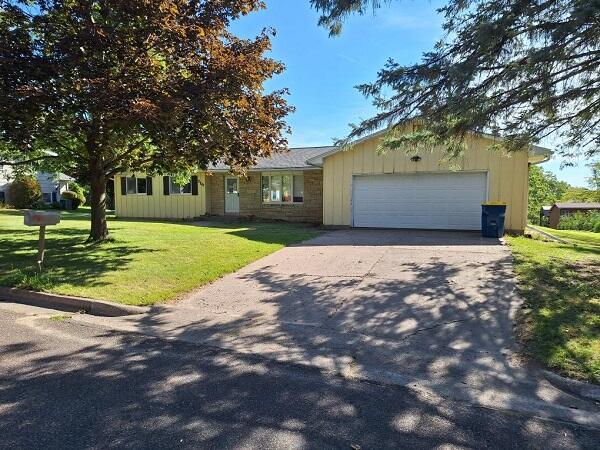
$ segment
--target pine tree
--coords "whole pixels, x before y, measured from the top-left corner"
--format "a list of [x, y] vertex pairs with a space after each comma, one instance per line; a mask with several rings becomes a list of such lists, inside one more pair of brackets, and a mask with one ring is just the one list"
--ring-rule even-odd
[[[353, 128], [350, 139], [383, 126], [394, 126], [418, 117], [423, 127], [408, 135], [390, 135], [382, 145], [391, 149], [417, 142], [445, 145], [450, 154], [460, 152], [465, 135], [470, 131], [485, 131], [505, 137], [504, 146], [509, 150], [519, 150], [550, 136], [560, 143], [559, 151], [563, 156], [572, 157], [579, 154], [589, 157], [600, 154], [600, 2], [587, 0], [450, 0], [438, 12], [444, 16], [445, 37], [415, 65], [403, 65], [390, 60], [379, 73], [376, 81], [359, 87], [364, 94], [372, 99], [381, 112]], [[311, 4], [321, 12], [320, 24], [329, 28], [331, 34], [339, 34], [344, 18], [353, 13], [364, 14], [389, 2], [378, 0], [311, 0]], [[391, 90], [391, 96], [383, 95]]]

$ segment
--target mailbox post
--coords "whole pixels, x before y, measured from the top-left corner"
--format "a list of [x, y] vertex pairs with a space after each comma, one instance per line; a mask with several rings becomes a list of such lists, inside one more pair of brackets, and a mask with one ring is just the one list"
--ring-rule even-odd
[[39, 226], [39, 234], [38, 253], [37, 260], [38, 266], [41, 271], [44, 258], [45, 246], [45, 232], [46, 226], [60, 224], [60, 215], [58, 212], [50, 211], [32, 211], [30, 210], [25, 212], [24, 219], [24, 224], [27, 226]]

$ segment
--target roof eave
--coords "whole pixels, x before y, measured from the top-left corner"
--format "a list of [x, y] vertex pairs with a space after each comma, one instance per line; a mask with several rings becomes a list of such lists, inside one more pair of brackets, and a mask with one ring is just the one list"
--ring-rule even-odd
[[[551, 149], [536, 145], [532, 145], [528, 153], [528, 162], [531, 164], [540, 164], [549, 161], [553, 153]], [[322, 154], [307, 160], [307, 164], [316, 165], [314, 166], [322, 167], [324, 158], [328, 157], [341, 151], [343, 151], [343, 147], [335, 146], [330, 150]], [[356, 145], [364, 142], [368, 140], [382, 136], [390, 130], [386, 128], [373, 133], [358, 139], [352, 142], [352, 145]], [[472, 133], [493, 140], [501, 140], [501, 137], [486, 133], [474, 132]]]
[[[247, 171], [250, 172], [275, 171], [299, 171], [319, 169], [322, 167], [317, 167], [310, 165], [312, 166], [292, 167], [273, 167], [269, 168], [263, 167], [256, 167], [248, 168]], [[229, 173], [231, 169], [206, 169], [205, 172], [224, 173]]]
[[536, 145], [532, 145], [529, 151], [528, 162], [534, 165], [543, 163], [549, 161], [553, 153], [550, 149]]

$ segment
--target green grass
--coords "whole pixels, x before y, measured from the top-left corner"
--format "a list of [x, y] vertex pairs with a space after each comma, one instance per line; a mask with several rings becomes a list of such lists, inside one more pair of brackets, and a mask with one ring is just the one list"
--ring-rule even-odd
[[299, 242], [317, 235], [318, 230], [300, 225], [256, 223], [246, 224], [225, 224], [215, 227], [200, 227], [184, 222], [153, 222], [109, 218], [109, 227], [113, 240], [100, 244], [85, 244], [89, 228], [89, 212], [63, 212], [59, 226], [47, 228], [46, 254], [43, 273], [38, 273], [36, 263], [38, 228], [24, 227], [22, 211], [0, 210], [0, 285], [108, 300], [126, 304], [145, 305], [166, 301], [236, 270], [287, 245]]
[[55, 322], [61, 322], [68, 321], [70, 320], [72, 316], [70, 315], [53, 315], [48, 319]]
[[565, 240], [567, 240], [574, 244], [588, 247], [600, 251], [600, 233], [598, 233], [587, 231], [565, 230], [559, 230], [538, 226], [538, 228], [547, 232], [550, 234]]
[[508, 237], [507, 239], [515, 257], [516, 270], [525, 302], [519, 322], [519, 333], [527, 350], [544, 365], [570, 377], [600, 383], [600, 234], [580, 231], [563, 231], [547, 229], [551, 234], [569, 241], [575, 245], [520, 237]]

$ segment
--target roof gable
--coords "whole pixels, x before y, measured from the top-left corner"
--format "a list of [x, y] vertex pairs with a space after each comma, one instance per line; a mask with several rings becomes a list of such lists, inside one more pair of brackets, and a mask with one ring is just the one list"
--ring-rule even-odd
[[[536, 145], [532, 145], [529, 150], [529, 162], [533, 164], [537, 164], [548, 161], [553, 153], [550, 149]], [[311, 165], [322, 166], [324, 159], [339, 152], [347, 150], [343, 147], [337, 146], [332, 146], [329, 151], [314, 157], [308, 161]], [[358, 139], [352, 142], [351, 145], [357, 145], [370, 140], [379, 138], [385, 135], [388, 131], [388, 129], [383, 129]], [[474, 132], [472, 133], [479, 137], [495, 141], [501, 140], [503, 138], [486, 133]]]

